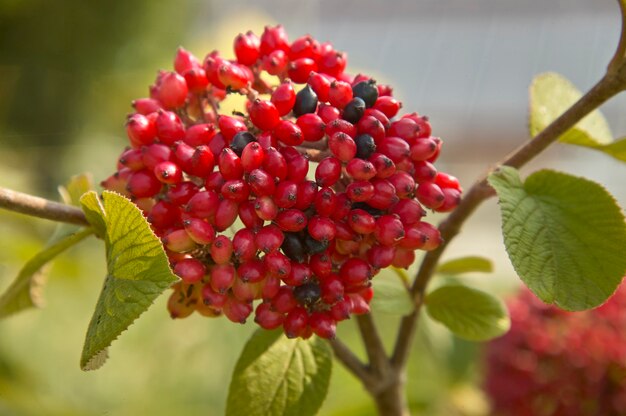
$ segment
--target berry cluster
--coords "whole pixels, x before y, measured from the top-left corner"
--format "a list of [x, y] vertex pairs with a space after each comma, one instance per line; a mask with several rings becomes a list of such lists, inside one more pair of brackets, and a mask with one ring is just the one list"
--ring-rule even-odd
[[609, 301], [599, 308], [590, 311], [573, 313], [563, 311], [543, 303], [528, 290], [524, 290], [508, 303], [512, 321], [511, 330], [504, 336], [490, 343], [487, 348], [485, 388], [492, 401], [494, 414], [515, 416], [558, 415], [569, 416], [626, 415], [626, 312], [626, 285], [622, 285]]
[[[434, 226], [421, 220], [428, 208], [441, 212], [450, 211], [458, 204], [461, 190], [457, 178], [436, 170], [433, 163], [440, 153], [441, 139], [432, 136], [428, 119], [415, 113], [397, 117], [402, 104], [392, 96], [392, 89], [364, 75], [351, 76], [344, 72], [347, 55], [306, 35], [289, 44], [283, 26], [267, 27], [260, 38], [251, 32], [237, 36], [234, 42], [235, 59], [229, 60], [212, 51], [202, 62], [181, 47], [174, 60], [174, 72], [160, 71], [149, 97], [134, 101], [135, 113], [128, 117], [127, 132], [131, 145], [119, 158], [118, 171], [102, 183], [105, 188], [127, 195], [144, 211], [156, 234], [161, 237], [175, 273], [180, 277], [168, 304], [172, 317], [183, 318], [196, 310], [207, 317], [223, 314], [233, 322], [244, 322], [256, 305], [255, 320], [263, 329], [282, 326], [288, 337], [307, 337], [313, 333], [326, 338], [334, 337], [336, 323], [354, 314], [366, 314], [373, 294], [369, 280], [387, 266], [407, 267], [414, 261], [416, 249], [431, 250], [440, 244], [440, 234]], [[247, 97], [244, 111], [220, 115], [218, 106], [231, 93]], [[238, 217], [242, 224], [235, 233], [227, 233]]]

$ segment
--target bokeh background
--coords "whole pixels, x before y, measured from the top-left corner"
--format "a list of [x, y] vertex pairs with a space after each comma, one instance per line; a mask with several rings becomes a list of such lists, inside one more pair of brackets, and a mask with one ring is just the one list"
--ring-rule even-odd
[[[438, 166], [460, 178], [466, 188], [480, 173], [527, 138], [527, 89], [534, 75], [548, 70], [562, 73], [583, 91], [600, 78], [615, 48], [620, 27], [615, 0], [471, 0], [345, 0], [167, 1], [1, 0], [0, 5], [0, 185], [57, 199], [56, 187], [76, 173], [91, 172], [98, 182], [113, 171], [117, 155], [126, 142], [123, 124], [132, 99], [145, 96], [158, 68], [171, 68], [176, 47], [182, 45], [201, 58], [215, 48], [230, 53], [233, 36], [252, 28], [259, 35], [266, 24], [283, 23], [292, 39], [307, 33], [348, 52], [350, 72], [367, 72], [380, 81], [391, 83], [406, 110], [429, 115], [436, 134], [444, 138], [444, 150]], [[46, 309], [25, 312], [0, 322], [0, 415], [222, 415], [231, 371], [241, 348], [254, 327], [193, 316], [183, 321], [170, 321], [162, 298], [112, 346], [110, 360], [99, 372], [81, 373], [78, 364], [83, 339], [105, 272], [103, 247], [95, 239], [63, 255], [51, 268], [45, 292]], [[410, 366], [408, 385], [411, 409], [426, 415], [487, 415], [488, 404], [480, 389], [480, 346], [453, 338], [435, 324], [423, 322]], [[518, 283], [503, 248], [496, 202], [486, 202], [445, 256], [484, 255], [494, 260], [495, 274], [467, 276], [470, 285], [506, 296]], [[556, 144], [523, 171], [546, 167], [583, 175], [602, 183], [626, 206], [625, 167], [600, 153]], [[0, 211], [0, 290], [7, 286], [24, 262], [42, 247], [55, 225]], [[372, 415], [372, 405], [363, 390], [338, 364], [334, 370], [330, 393], [320, 415]], [[626, 135], [626, 99], [620, 96], [602, 107], [616, 136]], [[361, 352], [352, 323], [342, 325], [339, 335]], [[390, 345], [397, 316], [379, 314]]]

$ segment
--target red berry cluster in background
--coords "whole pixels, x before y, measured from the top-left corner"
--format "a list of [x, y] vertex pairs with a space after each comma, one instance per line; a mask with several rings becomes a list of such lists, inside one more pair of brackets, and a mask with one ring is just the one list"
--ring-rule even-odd
[[626, 285], [622, 285], [609, 301], [599, 308], [584, 312], [566, 312], [543, 303], [526, 289], [509, 302], [512, 323], [511, 330], [504, 336], [491, 342], [487, 347], [485, 388], [492, 401], [494, 414], [512, 416], [565, 416], [626, 415]]
[[[416, 249], [432, 250], [440, 244], [440, 234], [434, 226], [421, 220], [428, 208], [441, 212], [451, 211], [459, 202], [461, 191], [458, 180], [432, 166], [440, 151], [441, 139], [432, 136], [428, 119], [415, 113], [397, 116], [402, 104], [392, 96], [392, 89], [364, 75], [345, 74], [346, 55], [306, 35], [290, 43], [282, 26], [267, 27], [260, 38], [251, 32], [237, 36], [234, 43], [235, 60], [224, 59], [214, 50], [202, 62], [181, 47], [176, 55], [173, 72], [160, 71], [148, 97], [136, 100], [126, 128], [131, 145], [119, 158], [118, 171], [102, 183], [105, 188], [127, 195], [143, 210], [157, 235], [161, 237], [175, 273], [180, 277], [168, 304], [172, 318], [183, 318], [196, 310], [207, 317], [223, 314], [233, 322], [244, 322], [253, 311], [256, 299], [255, 321], [266, 330], [282, 326], [287, 336], [307, 338], [313, 333], [326, 338], [334, 338], [336, 323], [354, 314], [368, 313], [372, 292], [370, 281], [383, 267], [407, 267], [414, 261]], [[231, 93], [248, 97], [243, 113], [219, 114], [219, 105]], [[238, 218], [243, 225], [233, 234], [228, 231]]]

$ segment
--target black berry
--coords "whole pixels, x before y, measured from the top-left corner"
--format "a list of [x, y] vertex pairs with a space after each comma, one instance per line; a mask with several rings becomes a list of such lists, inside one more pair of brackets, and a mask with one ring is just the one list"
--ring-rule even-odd
[[318, 98], [316, 94], [311, 87], [307, 85], [307, 86], [297, 93], [295, 103], [293, 108], [293, 112], [296, 117], [309, 113], [313, 113], [317, 110]]
[[345, 106], [343, 114], [343, 119], [355, 125], [362, 117], [366, 107], [366, 105], [363, 99], [355, 97]]
[[369, 80], [360, 82], [352, 87], [353, 92], [353, 96], [360, 98], [364, 101], [367, 108], [372, 107], [375, 103], [378, 97], [378, 89], [374, 80]]
[[372, 136], [365, 134], [358, 136], [355, 140], [357, 148], [356, 157], [363, 159], [368, 159], [376, 150], [376, 145], [374, 140]]

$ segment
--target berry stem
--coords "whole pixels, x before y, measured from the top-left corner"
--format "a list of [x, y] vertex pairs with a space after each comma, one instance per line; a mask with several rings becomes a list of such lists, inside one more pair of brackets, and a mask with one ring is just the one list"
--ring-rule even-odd
[[357, 316], [357, 324], [367, 353], [370, 366], [379, 379], [384, 379], [389, 369], [389, 361], [380, 336], [370, 312], [366, 314]]
[[580, 120], [603, 103], [626, 88], [626, 66], [623, 62], [618, 70], [610, 71], [564, 113], [534, 137], [516, 149], [481, 176], [468, 191], [457, 208], [439, 226], [443, 243], [435, 250], [428, 252], [422, 262], [410, 290], [416, 306], [414, 311], [402, 319], [396, 340], [392, 360], [393, 366], [398, 369], [403, 369], [406, 364], [414, 336], [418, 317], [423, 301], [426, 288], [433, 275], [440, 258], [449, 243], [459, 232], [463, 224], [483, 201], [495, 195], [494, 190], [487, 184], [487, 177], [495, 169], [501, 166], [521, 167], [540, 153]]
[[55, 221], [87, 226], [89, 225], [83, 212], [78, 208], [23, 193], [0, 187], [0, 207], [12, 211], [28, 215]]

